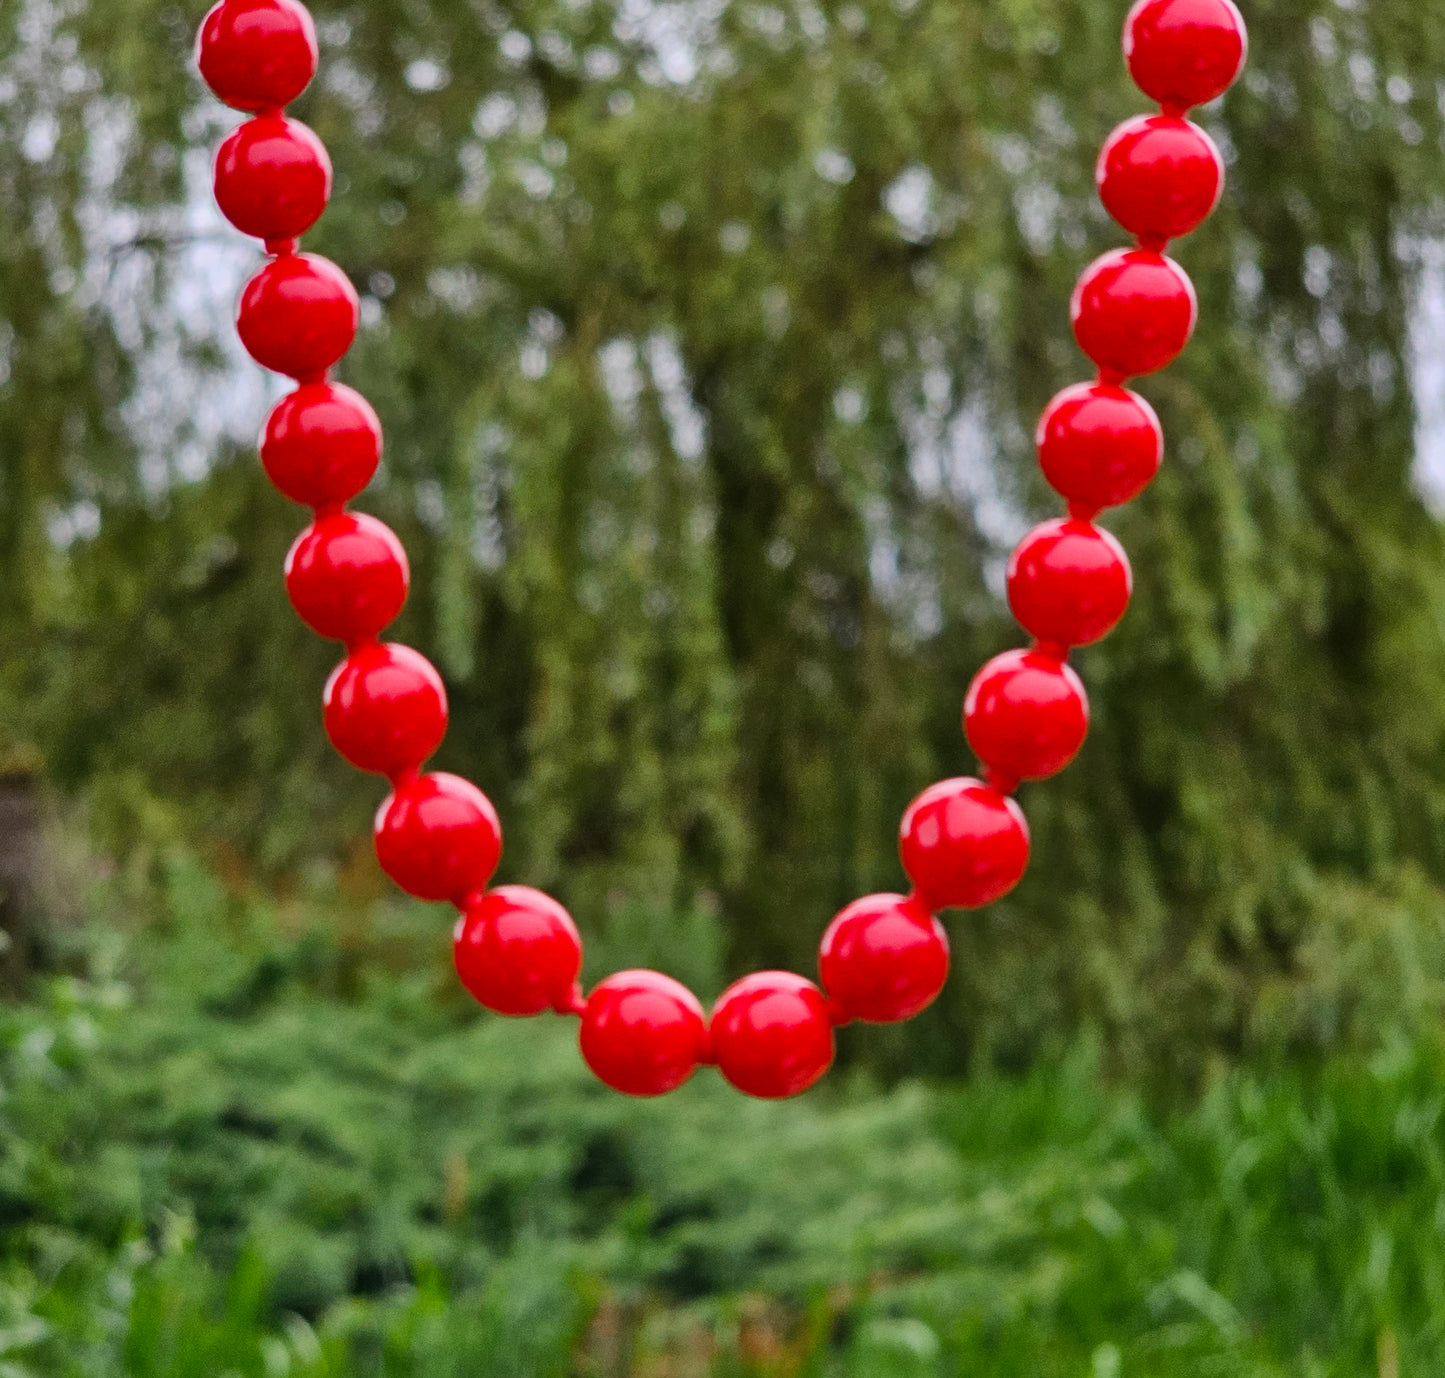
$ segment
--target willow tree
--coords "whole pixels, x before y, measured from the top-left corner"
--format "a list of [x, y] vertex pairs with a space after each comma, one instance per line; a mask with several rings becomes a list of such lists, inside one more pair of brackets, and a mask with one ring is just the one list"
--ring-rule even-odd
[[[596, 933], [626, 934], [634, 956], [711, 969], [702, 914], [722, 913], [730, 965], [807, 962], [826, 918], [854, 893], [899, 885], [893, 832], [908, 797], [932, 779], [973, 769], [957, 725], [961, 693], [983, 657], [1017, 638], [998, 595], [1003, 552], [1034, 517], [1056, 510], [1032, 463], [1031, 422], [1052, 391], [1085, 373], [1067, 332], [1067, 295], [1083, 264], [1119, 239], [1092, 195], [1093, 150], [1140, 103], [1118, 58], [1122, 8], [1080, 0], [653, 3], [649, 0], [317, 0], [324, 70], [295, 111], [327, 140], [340, 175], [313, 245], [342, 263], [364, 294], [364, 331], [343, 372], [376, 402], [389, 433], [383, 475], [364, 501], [406, 535], [419, 567], [401, 633], [433, 653], [449, 678], [455, 724], [441, 763], [475, 773], [509, 820], [506, 875], [556, 887]], [[1132, 555], [1139, 592], [1122, 630], [1079, 660], [1097, 710], [1090, 744], [1066, 778], [1025, 791], [1037, 856], [1026, 884], [993, 910], [952, 923], [958, 979], [919, 1039], [947, 1066], [973, 1048], [1012, 1058], [1085, 1019], [1163, 1063], [1264, 1040], [1322, 1042], [1435, 1003], [1442, 854], [1441, 540], [1414, 481], [1419, 288], [1445, 189], [1438, 83], [1445, 29], [1418, 4], [1259, 0], [1248, 77], [1203, 119], [1227, 153], [1231, 185], [1221, 214], [1177, 251], [1200, 288], [1203, 327], [1181, 364], [1145, 386], [1171, 437], [1165, 473], [1142, 501], [1110, 521]], [[158, 828], [229, 840], [271, 876], [346, 850], [375, 798], [324, 751], [314, 702], [328, 659], [289, 619], [276, 568], [299, 518], [261, 482], [247, 438], [265, 410], [255, 375], [226, 348], [228, 300], [249, 260], [206, 207], [206, 152], [222, 125], [188, 64], [196, 13], [150, 0], [26, 1], [0, 16], [0, 236], [3, 698], [7, 734], [40, 745], [61, 785], [87, 794], [112, 846], [133, 845]]]

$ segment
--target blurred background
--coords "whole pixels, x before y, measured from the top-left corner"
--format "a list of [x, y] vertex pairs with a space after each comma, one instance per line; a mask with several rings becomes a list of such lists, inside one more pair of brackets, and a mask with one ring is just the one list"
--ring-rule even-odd
[[[660, 1105], [625, 1102], [586, 1077], [565, 1022], [506, 1023], [470, 1007], [450, 971], [448, 913], [401, 900], [372, 861], [368, 823], [380, 791], [329, 753], [317, 701], [335, 652], [294, 621], [279, 570], [303, 517], [265, 484], [253, 440], [277, 391], [234, 342], [231, 304], [260, 257], [210, 206], [210, 153], [235, 120], [203, 91], [190, 54], [202, 7], [152, 0], [8, 0], [0, 17], [0, 1376], [240, 1376], [1141, 1375], [1407, 1376], [1445, 1371], [1445, 393], [1445, 11], [1405, 0], [1254, 0], [1249, 71], [1201, 120], [1226, 154], [1230, 186], [1218, 215], [1176, 251], [1200, 290], [1201, 326], [1183, 361], [1141, 387], [1165, 420], [1166, 469], [1140, 502], [1107, 518], [1133, 558], [1138, 592], [1122, 629], [1078, 660], [1096, 709], [1091, 740], [1065, 777], [1024, 793], [1036, 854], [1025, 884], [991, 911], [950, 918], [955, 973], [937, 1007], [905, 1028], [845, 1030], [839, 1071], [800, 1103], [748, 1104], [708, 1074]], [[592, 978], [623, 965], [657, 964], [708, 996], [759, 963], [811, 972], [823, 926], [855, 894], [898, 888], [897, 817], [923, 785], [974, 769], [958, 728], [961, 694], [982, 659], [1019, 639], [1000, 594], [1008, 547], [1056, 504], [1033, 464], [1032, 422], [1052, 392], [1087, 373], [1068, 331], [1068, 294], [1081, 267], [1120, 238], [1092, 194], [1096, 148], [1142, 102], [1122, 68], [1122, 0], [316, 0], [322, 73], [294, 109], [330, 146], [337, 192], [309, 247], [336, 259], [362, 292], [362, 332], [340, 375], [372, 398], [388, 431], [383, 470], [360, 504], [397, 528], [413, 557], [414, 593], [398, 630], [444, 669], [454, 722], [438, 764], [478, 780], [507, 823], [502, 879], [545, 885], [579, 917]]]

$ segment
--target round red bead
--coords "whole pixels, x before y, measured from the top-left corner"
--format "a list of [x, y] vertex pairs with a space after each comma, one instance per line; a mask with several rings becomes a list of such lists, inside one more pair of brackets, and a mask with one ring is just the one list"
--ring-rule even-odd
[[285, 560], [285, 583], [291, 602], [302, 620], [321, 636], [352, 643], [374, 637], [397, 617], [404, 603], [410, 582], [406, 553], [396, 535], [383, 523], [367, 514], [344, 512], [320, 517], [300, 534]]
[[1124, 30], [1124, 53], [1132, 76], [1142, 91], [1168, 109], [1185, 109], [1211, 101], [1226, 91], [1239, 74], [1247, 55], [1247, 34], [1243, 19], [1233, 0], [1138, 0], [1128, 15]]
[[974, 751], [990, 769], [1017, 780], [1040, 780], [1060, 772], [1078, 754], [1088, 730], [1088, 704], [1083, 685], [1069, 666], [1039, 651], [1021, 649], [1002, 653], [983, 667], [969, 688], [964, 709], [965, 732]]
[[1099, 368], [1125, 377], [1154, 373], [1170, 364], [1186, 346], [1197, 319], [1197, 302], [1192, 284], [1178, 263], [1152, 250], [1122, 249], [1105, 254], [1086, 269], [1074, 293], [1072, 304], [1073, 329], [1080, 346]]
[[950, 908], [978, 909], [993, 903], [1015, 887], [1026, 870], [1030, 852], [1029, 832], [1023, 812], [1014, 800], [978, 780], [965, 778], [941, 781], [922, 793], [905, 811], [900, 830], [900, 853], [903, 866], [922, 903], [931, 910]]
[[1182, 117], [1140, 116], [1119, 125], [1104, 146], [1095, 171], [1102, 204], [1123, 228], [1145, 240], [1162, 241], [1188, 234], [1200, 225], [1217, 206], [1224, 182], [1223, 164], [1216, 146], [1205, 131]]
[[332, 167], [324, 145], [305, 124], [280, 116], [261, 116], [245, 122], [230, 134], [218, 150], [213, 185], [221, 212], [240, 232], [267, 240], [294, 239], [312, 226], [324, 211], [331, 191]]
[[581, 940], [567, 911], [549, 896], [524, 886], [504, 886], [470, 900], [454, 931], [453, 952], [456, 968], [463, 985], [485, 1008], [512, 1017], [534, 1016], [550, 1009], [569, 1011], [581, 965]]
[[589, 1067], [606, 1085], [631, 1096], [659, 1096], [675, 1089], [690, 1078], [706, 1052], [707, 1034], [702, 1008], [695, 996], [678, 982], [651, 970], [623, 971], [603, 980], [587, 997], [578, 1040], [582, 1054]]
[[436, 749], [445, 734], [447, 715], [446, 693], [436, 669], [418, 652], [401, 644], [370, 644], [355, 649], [333, 672], [326, 685], [323, 698], [325, 729], [336, 750], [360, 770], [391, 776], [419, 767]]
[[252, 111], [282, 107], [300, 95], [315, 74], [318, 57], [316, 35], [310, 13], [296, 0], [220, 0], [205, 17], [198, 36], [197, 60], [202, 76], [219, 99], [237, 109]]
[[345, 354], [355, 336], [359, 319], [359, 297], [345, 274], [331, 261], [308, 253], [276, 258], [253, 277], [243, 292], [237, 314], [237, 330], [249, 354], [264, 367], [295, 378], [307, 378], [322, 374]]
[[382, 802], [374, 821], [374, 838], [377, 856], [383, 870], [406, 892], [423, 900], [463, 902], [485, 887], [497, 869], [502, 849], [501, 827], [496, 811], [487, 796], [471, 782], [449, 773], [432, 773], [402, 783]]
[[725, 1078], [736, 1088], [759, 1099], [780, 1099], [804, 1092], [825, 1074], [834, 1058], [834, 1034], [826, 1000], [816, 986], [803, 977], [783, 972], [760, 972], [746, 977], [729, 987], [718, 1000], [712, 1013], [710, 1032], [713, 1057]]
[[1036, 435], [1040, 465], [1049, 484], [1070, 503], [1091, 513], [1130, 501], [1146, 487], [1158, 471], [1162, 459], [1163, 437], [1158, 417], [1147, 401], [1135, 393], [1110, 383], [1077, 384], [1058, 394], [1044, 411]]
[[283, 495], [295, 502], [317, 507], [349, 501], [366, 487], [376, 470], [382, 447], [381, 426], [374, 410], [362, 395], [343, 385], [329, 382], [303, 384], [280, 401], [269, 415], [260, 443], [261, 462], [270, 480]]
[[1007, 570], [1007, 591], [1011, 609], [1022, 626], [1038, 640], [1068, 647], [1087, 645], [1100, 640], [1115, 627], [1126, 611], [1132, 588], [1131, 568], [1124, 550], [1111, 534], [1082, 519], [1066, 518], [1042, 523], [1027, 535], [1014, 551]]
[[822, 985], [834, 1003], [852, 1018], [874, 1023], [889, 1023], [910, 1019], [932, 1003], [944, 986], [949, 968], [948, 942], [942, 927], [920, 900], [887, 894], [862, 898], [841, 911], [826, 931], [821, 945], [819, 970]]

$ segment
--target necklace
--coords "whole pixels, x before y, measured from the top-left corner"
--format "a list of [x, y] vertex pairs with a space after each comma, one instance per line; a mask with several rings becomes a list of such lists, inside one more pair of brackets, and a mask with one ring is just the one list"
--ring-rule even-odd
[[1093, 519], [1140, 494], [1161, 465], [1163, 438], [1157, 415], [1124, 381], [1165, 368], [1184, 349], [1198, 317], [1194, 287], [1165, 249], [1211, 214], [1223, 189], [1223, 161], [1209, 136], [1185, 115], [1228, 89], [1245, 61], [1246, 29], [1233, 0], [1136, 0], [1124, 27], [1124, 53], [1133, 78], [1161, 112], [1128, 120], [1107, 139], [1096, 168], [1102, 203], [1136, 245], [1107, 253], [1086, 269], [1071, 300], [1074, 335], [1098, 376], [1056, 396], [1036, 432], [1043, 474], [1067, 504], [1068, 516], [1038, 525], [1014, 550], [1007, 571], [1008, 604], [1033, 644], [993, 658], [969, 686], [962, 718], [984, 778], [943, 780], [914, 800], [901, 820], [900, 855], [912, 892], [864, 897], [841, 911], [821, 940], [819, 985], [787, 972], [756, 972], [731, 985], [707, 1016], [691, 991], [657, 971], [614, 973], [583, 994], [580, 935], [564, 907], [528, 886], [488, 887], [501, 857], [501, 825], [478, 787], [454, 775], [422, 771], [447, 729], [447, 699], [438, 671], [414, 649], [379, 639], [401, 609], [410, 583], [406, 554], [389, 527], [346, 506], [369, 482], [381, 455], [381, 425], [365, 399], [328, 377], [358, 330], [359, 296], [337, 265], [296, 247], [328, 202], [332, 173], [327, 152], [312, 130], [282, 113], [314, 77], [319, 56], [312, 19], [299, 0], [221, 0], [204, 20], [197, 49], [201, 74], [221, 101], [252, 116], [220, 145], [213, 184], [220, 209], [238, 230], [262, 240], [270, 259], [243, 290], [236, 321], [241, 340], [256, 362], [297, 382], [267, 419], [260, 447], [264, 469], [281, 493], [315, 513], [286, 558], [285, 583], [293, 607], [312, 629], [346, 648], [322, 695], [325, 732], [348, 763], [386, 778], [392, 789], [377, 812], [373, 834], [380, 866], [407, 894], [457, 907], [453, 957], [462, 983], [485, 1008], [514, 1017], [554, 1011], [580, 1018], [580, 1052], [607, 1085], [639, 1097], [670, 1092], [708, 1063], [746, 1094], [773, 1099], [805, 1091], [832, 1065], [836, 1025], [908, 1020], [936, 999], [948, 974], [948, 945], [937, 911], [988, 906], [1019, 883], [1030, 856], [1028, 825], [1013, 795], [1020, 783], [1052, 777], [1077, 755], [1088, 729], [1088, 700], [1067, 655], [1104, 637], [1126, 612], [1133, 581], [1125, 551]]

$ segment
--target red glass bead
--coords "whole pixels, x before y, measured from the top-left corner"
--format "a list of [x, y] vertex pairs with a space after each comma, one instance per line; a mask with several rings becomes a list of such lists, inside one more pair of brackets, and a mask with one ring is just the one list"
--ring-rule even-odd
[[1080, 750], [1088, 730], [1088, 707], [1084, 687], [1070, 667], [1038, 650], [1020, 649], [1000, 654], [983, 667], [969, 688], [964, 709], [965, 732], [973, 749], [988, 768], [1019, 781], [1045, 779], [1061, 771]]
[[670, 1092], [688, 1080], [706, 1053], [707, 1033], [702, 1008], [695, 996], [678, 982], [651, 970], [622, 971], [604, 980], [588, 995], [578, 1038], [582, 1055], [590, 1068], [606, 1085], [631, 1096], [656, 1096]]
[[943, 928], [919, 900], [889, 893], [862, 898], [842, 910], [826, 931], [820, 948], [820, 982], [830, 997], [849, 1017], [872, 1023], [889, 1023], [910, 1019], [932, 1003], [944, 986], [949, 968], [949, 947]]
[[324, 689], [324, 728], [337, 751], [353, 765], [364, 771], [391, 776], [416, 768], [434, 752], [446, 732], [447, 704], [443, 681], [428, 660], [410, 647], [390, 643], [363, 645], [351, 653], [333, 672]]
[[269, 415], [260, 443], [261, 462], [270, 480], [284, 496], [296, 502], [315, 507], [347, 502], [367, 487], [376, 469], [383, 444], [380, 422], [367, 400], [348, 386], [329, 382], [303, 384], [281, 400]]
[[1138, 0], [1128, 15], [1124, 30], [1124, 53], [1132, 76], [1142, 91], [1168, 109], [1181, 110], [1209, 102], [1225, 92], [1239, 74], [1247, 54], [1247, 34], [1243, 19], [1233, 0]]
[[1154, 373], [1170, 364], [1186, 346], [1197, 318], [1197, 301], [1190, 278], [1174, 260], [1151, 250], [1123, 249], [1108, 252], [1087, 268], [1076, 288], [1072, 303], [1072, 319], [1077, 343], [1099, 368], [1126, 377]]
[[311, 254], [294, 254], [272, 260], [248, 283], [240, 300], [236, 326], [247, 351], [261, 366], [295, 378], [310, 378], [322, 374], [345, 354], [355, 336], [359, 319], [359, 297], [346, 275], [331, 261]]
[[1111, 534], [1082, 519], [1067, 518], [1048, 521], [1034, 528], [1015, 548], [1006, 573], [1009, 605], [1022, 627], [1038, 640], [1068, 647], [1088, 645], [1101, 639], [1115, 627], [1126, 611], [1132, 588], [1132, 574], [1125, 551]]
[[377, 856], [383, 870], [407, 893], [424, 900], [462, 903], [487, 886], [501, 858], [502, 836], [498, 816], [488, 797], [471, 782], [448, 773], [431, 773], [401, 783], [382, 803], [376, 814], [373, 831]]
[[1072, 505], [1091, 513], [1130, 501], [1144, 489], [1159, 470], [1163, 449], [1163, 436], [1158, 417], [1148, 402], [1136, 393], [1110, 383], [1077, 384], [1059, 393], [1049, 404], [1040, 421], [1036, 436], [1040, 465], [1049, 484]]
[[1104, 207], [1123, 228], [1144, 240], [1163, 241], [1191, 233], [1216, 209], [1223, 187], [1224, 169], [1218, 150], [1206, 132], [1186, 119], [1160, 115], [1136, 117], [1119, 126], [1103, 147], [1096, 167], [1096, 180]]
[[404, 548], [389, 526], [366, 514], [346, 512], [322, 516], [300, 534], [285, 560], [285, 579], [288, 596], [301, 619], [320, 635], [352, 644], [375, 636], [397, 617], [405, 601], [409, 584], [409, 568]]
[[214, 174], [215, 197], [223, 214], [240, 232], [267, 240], [294, 239], [311, 227], [324, 211], [332, 187], [332, 166], [323, 144], [305, 124], [280, 116], [261, 116], [245, 122], [229, 135], [218, 150]]
[[581, 940], [568, 912], [553, 898], [526, 886], [503, 886], [470, 900], [454, 929], [453, 952], [456, 968], [463, 985], [481, 1005], [497, 1013], [514, 1017], [534, 1016], [547, 1010], [570, 1011], [582, 959]]
[[777, 1100], [803, 1092], [824, 1076], [834, 1058], [834, 1029], [825, 998], [812, 982], [788, 972], [759, 972], [746, 977], [729, 987], [716, 1002], [711, 1018], [710, 1033], [713, 1056], [720, 1071], [733, 1086], [751, 1096]]
[[1030, 851], [1029, 829], [1019, 804], [992, 787], [972, 778], [941, 781], [922, 793], [905, 811], [900, 830], [900, 853], [903, 866], [923, 905], [932, 911], [947, 908], [979, 909], [996, 901], [1015, 887], [1027, 868]]
[[317, 68], [318, 50], [313, 22], [307, 9], [295, 0], [220, 0], [205, 17], [198, 35], [197, 61], [204, 80], [219, 99], [237, 109], [252, 111], [282, 107], [297, 97], [310, 82]]

